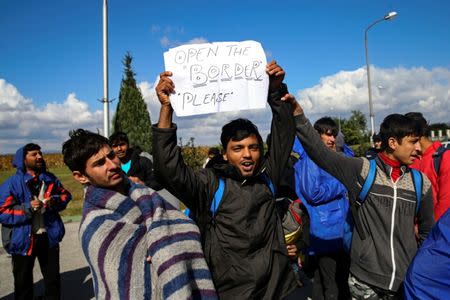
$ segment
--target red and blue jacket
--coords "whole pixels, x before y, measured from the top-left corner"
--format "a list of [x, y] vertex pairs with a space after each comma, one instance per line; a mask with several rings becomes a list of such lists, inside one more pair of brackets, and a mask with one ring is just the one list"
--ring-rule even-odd
[[45, 182], [46, 189], [44, 194], [45, 198], [51, 197], [56, 200], [56, 204], [49, 207], [47, 206], [43, 215], [44, 219], [44, 224], [49, 240], [49, 248], [57, 245], [62, 239], [65, 233], [64, 225], [58, 213], [65, 209], [68, 203], [72, 198], [70, 193], [64, 189], [60, 181], [52, 173], [44, 172], [36, 176], [27, 173], [24, 163], [23, 147], [16, 151], [13, 161], [13, 165], [17, 169], [16, 174], [8, 178], [0, 187], [0, 222], [2, 225], [2, 238], [3, 246], [9, 254], [13, 254], [27, 256], [31, 255], [33, 249], [35, 236], [32, 233], [32, 219], [31, 200], [33, 196], [27, 184], [31, 181], [36, 181]]

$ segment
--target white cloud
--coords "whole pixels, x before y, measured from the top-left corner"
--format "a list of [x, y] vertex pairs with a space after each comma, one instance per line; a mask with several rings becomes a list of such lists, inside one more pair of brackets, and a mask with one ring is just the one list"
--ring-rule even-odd
[[208, 43], [208, 40], [205, 38], [201, 37], [198, 37], [194, 38], [183, 44], [197, 44]]
[[0, 129], [1, 133], [0, 148], [0, 153], [12, 153], [20, 147], [29, 142], [35, 142], [41, 145], [45, 152], [59, 152], [63, 141], [67, 139], [69, 130], [77, 128], [85, 128], [95, 131], [102, 126], [102, 111], [91, 112], [87, 104], [81, 100], [77, 99], [74, 93], [69, 94], [65, 100], [61, 103], [55, 102], [51, 102], [42, 107], [36, 107], [31, 99], [27, 99], [19, 93], [16, 87], [0, 78]]
[[174, 42], [171, 42], [167, 36], [164, 36], [160, 38], [160, 42], [161, 46], [162, 46], [167, 48], [172, 46], [170, 45]]
[[[66, 140], [68, 131], [75, 128], [84, 128], [95, 131], [102, 126], [103, 118], [102, 111], [91, 111], [87, 103], [77, 98], [74, 92], [61, 102], [51, 102], [41, 107], [36, 106], [31, 99], [25, 97], [11, 84], [0, 78], [0, 153], [11, 153], [24, 144], [32, 141], [40, 144], [45, 151], [60, 151], [61, 143]], [[430, 122], [450, 122], [449, 110], [450, 98], [450, 70], [445, 68], [426, 69], [422, 68], [400, 68], [383, 69], [372, 67], [373, 100], [376, 124], [378, 125], [386, 115], [393, 113], [405, 113], [409, 111], [421, 111]], [[321, 78], [317, 85], [297, 92], [296, 94], [308, 117], [313, 121], [325, 115], [349, 117], [351, 110], [360, 110], [368, 116], [367, 78], [364, 67], [353, 71], [343, 71]], [[235, 118], [242, 117], [252, 120], [259, 128], [264, 138], [270, 129], [271, 113], [268, 109], [212, 114], [192, 117], [174, 118], [179, 128], [178, 135], [186, 143], [190, 137], [194, 137], [196, 145], [213, 145], [219, 143], [221, 128], [224, 124]], [[139, 87], [147, 104], [153, 124], [158, 121], [160, 106], [154, 89], [157, 79], [152, 83], [145, 81], [139, 83]], [[291, 92], [295, 92], [292, 85]]]
[[208, 41], [206, 38], [200, 37], [196, 37], [188, 41], [184, 42], [182, 42], [178, 40], [173, 40], [171, 39], [166, 35], [160, 38], [160, 42], [161, 46], [165, 48], [169, 48], [176, 47], [182, 45], [195, 44], [208, 43]]
[[[378, 126], [384, 117], [392, 113], [405, 113], [411, 111], [421, 111], [430, 122], [450, 122], [448, 107], [450, 103], [450, 69], [436, 68], [429, 70], [422, 68], [403, 68], [381, 69], [372, 67], [372, 91], [376, 125]], [[305, 110], [308, 117], [313, 121], [325, 115], [348, 118], [353, 110], [359, 110], [368, 115], [368, 101], [367, 80], [365, 68], [361, 68], [354, 71], [342, 71], [330, 76], [321, 78], [317, 85], [297, 92], [297, 98]], [[254, 122], [260, 130], [263, 137], [269, 132], [271, 116], [269, 109], [213, 114], [193, 117], [173, 118], [179, 127], [178, 135], [185, 141], [194, 136], [197, 144], [211, 145], [219, 143], [221, 127], [230, 120], [240, 117], [248, 118]], [[155, 83], [141, 82], [140, 87], [151, 113], [152, 122], [156, 123], [159, 115], [159, 103], [154, 90]], [[292, 86], [290, 92], [294, 92]]]
[[[431, 123], [440, 122], [450, 122], [448, 109], [450, 102], [450, 70], [445, 68], [434, 68], [430, 70], [421, 67], [408, 69], [402, 67], [386, 69], [378, 68], [371, 66], [372, 100], [377, 128], [387, 114], [398, 113], [405, 113], [411, 111], [421, 111]], [[297, 97], [307, 113], [313, 120], [325, 115], [348, 117], [351, 110], [359, 110], [368, 115], [369, 110], [367, 80], [365, 68], [361, 68], [354, 71], [341, 71], [334, 75], [321, 78], [318, 85], [297, 92]]]

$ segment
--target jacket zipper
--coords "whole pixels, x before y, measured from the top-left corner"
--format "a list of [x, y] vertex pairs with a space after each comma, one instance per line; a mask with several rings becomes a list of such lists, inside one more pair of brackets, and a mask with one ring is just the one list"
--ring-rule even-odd
[[[395, 280], [396, 266], [395, 260], [394, 245], [394, 239], [393, 234], [394, 236], [395, 220], [395, 214], [397, 202], [397, 187], [396, 182], [398, 182], [403, 175], [402, 173], [397, 179], [395, 183], [393, 180], [391, 174], [390, 175], [390, 178], [393, 184], [393, 196], [394, 200], [393, 205], [391, 217], [391, 221], [390, 242], [391, 258], [392, 266], [392, 271], [391, 278], [389, 286], [389, 290], [392, 290], [393, 285]], [[392, 173], [392, 169], [391, 167], [390, 173], [391, 173]]]

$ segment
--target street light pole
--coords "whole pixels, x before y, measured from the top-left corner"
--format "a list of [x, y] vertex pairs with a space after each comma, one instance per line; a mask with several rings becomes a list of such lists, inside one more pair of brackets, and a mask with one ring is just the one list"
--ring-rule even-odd
[[391, 20], [397, 16], [397, 12], [394, 11], [387, 14], [382, 18], [378, 20], [377, 20], [368, 26], [365, 30], [365, 57], [366, 61], [367, 79], [368, 85], [369, 107], [369, 114], [371, 126], [370, 144], [373, 146], [373, 135], [375, 134], [374, 121], [374, 115], [372, 99], [370, 68], [368, 50], [368, 32], [370, 28], [379, 23], [386, 20]]
[[104, 129], [103, 133], [105, 137], [109, 137], [109, 105], [108, 82], [108, 25], [107, 4], [107, 0], [103, 0], [103, 89], [104, 95], [103, 99], [104, 113]]

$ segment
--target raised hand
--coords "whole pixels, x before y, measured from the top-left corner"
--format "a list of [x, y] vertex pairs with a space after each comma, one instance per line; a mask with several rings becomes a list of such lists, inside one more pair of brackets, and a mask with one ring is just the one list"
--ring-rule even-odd
[[168, 71], [164, 72], [160, 74], [160, 79], [155, 89], [159, 100], [162, 106], [171, 106], [170, 99], [170, 94], [174, 93], [175, 91], [175, 87], [173, 82], [170, 78], [171, 75], [172, 77], [172, 72]]
[[303, 113], [303, 110], [299, 103], [296, 101], [295, 97], [291, 94], [286, 94], [280, 99], [283, 101], [287, 103], [290, 103], [292, 107], [293, 115], [295, 116], [299, 115]]
[[285, 75], [285, 72], [274, 60], [267, 64], [266, 69], [267, 74], [268, 72], [269, 78], [269, 91], [275, 91], [279, 89], [284, 79]]

